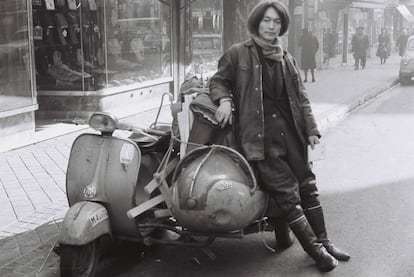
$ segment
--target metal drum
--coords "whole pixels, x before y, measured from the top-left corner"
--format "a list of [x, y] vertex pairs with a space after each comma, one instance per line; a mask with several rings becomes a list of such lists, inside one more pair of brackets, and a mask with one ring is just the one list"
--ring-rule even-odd
[[215, 145], [195, 149], [182, 159], [177, 166], [173, 176], [172, 199], [172, 213], [180, 225], [191, 230], [205, 232], [228, 232], [242, 229], [260, 217], [264, 212], [266, 201], [266, 194], [258, 188], [255, 177], [249, 164], [239, 152], [227, 147]]

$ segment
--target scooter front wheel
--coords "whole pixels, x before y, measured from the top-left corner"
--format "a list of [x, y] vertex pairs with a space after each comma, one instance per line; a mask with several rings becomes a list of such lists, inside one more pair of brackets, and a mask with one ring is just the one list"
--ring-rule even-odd
[[60, 271], [62, 277], [90, 277], [95, 276], [99, 260], [99, 245], [98, 240], [96, 240], [84, 245], [60, 245]]

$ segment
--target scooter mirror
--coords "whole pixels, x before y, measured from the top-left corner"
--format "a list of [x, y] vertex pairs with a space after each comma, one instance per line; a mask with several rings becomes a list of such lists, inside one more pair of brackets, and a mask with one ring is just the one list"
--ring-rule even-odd
[[111, 133], [117, 129], [118, 121], [116, 117], [110, 114], [102, 112], [97, 112], [93, 114], [92, 115], [89, 120], [89, 126], [94, 129], [101, 132], [106, 133]]

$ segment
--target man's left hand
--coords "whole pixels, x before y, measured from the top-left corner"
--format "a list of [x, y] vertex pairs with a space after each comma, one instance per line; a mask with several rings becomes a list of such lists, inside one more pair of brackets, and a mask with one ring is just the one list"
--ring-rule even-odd
[[318, 136], [314, 135], [312, 135], [308, 137], [308, 141], [311, 147], [311, 149], [314, 149], [315, 145], [320, 143]]

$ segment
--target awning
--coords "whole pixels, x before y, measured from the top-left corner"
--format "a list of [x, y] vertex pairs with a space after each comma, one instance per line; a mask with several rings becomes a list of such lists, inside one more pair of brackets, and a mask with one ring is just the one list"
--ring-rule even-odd
[[400, 5], [395, 8], [400, 12], [400, 13], [405, 20], [410, 23], [414, 23], [414, 17], [413, 15], [407, 7], [406, 5]]

